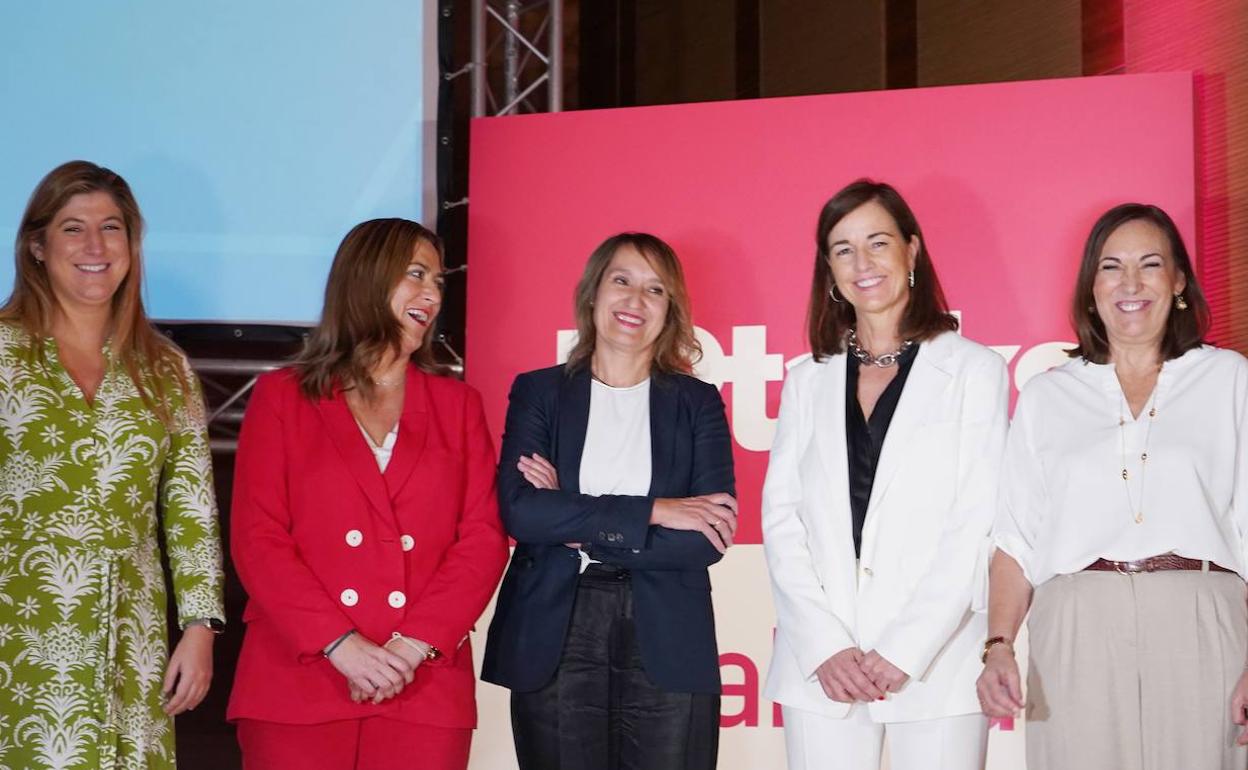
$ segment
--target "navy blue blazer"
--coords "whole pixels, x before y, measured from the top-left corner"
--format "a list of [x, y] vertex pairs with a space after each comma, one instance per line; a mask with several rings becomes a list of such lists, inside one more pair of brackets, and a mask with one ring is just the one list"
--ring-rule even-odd
[[[673, 692], [720, 693], [720, 681], [708, 567], [722, 557], [703, 534], [649, 525], [653, 500], [735, 491], [731, 439], [720, 394], [715, 387], [690, 376], [653, 374], [650, 391], [652, 478], [647, 496], [606, 495], [597, 497], [579, 494], [579, 472], [589, 413], [591, 378], [587, 368], [566, 375], [563, 365], [518, 375], [512, 387], [502, 446], [498, 486], [502, 521], [517, 545], [501, 587], [489, 631], [482, 672], [483, 679], [521, 692], [537, 690], [549, 682], [558, 665], [573, 606], [579, 575], [579, 554], [562, 543], [581, 542], [596, 560], [630, 569], [637, 637], [645, 671], [656, 687]], [[519, 456], [540, 453], [556, 466], [561, 490], [538, 490], [516, 469]]]

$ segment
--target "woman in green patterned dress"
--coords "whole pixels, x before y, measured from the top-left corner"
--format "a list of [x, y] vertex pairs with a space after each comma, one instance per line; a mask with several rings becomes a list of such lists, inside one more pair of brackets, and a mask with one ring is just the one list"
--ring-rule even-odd
[[[173, 716], [200, 703], [211, 681], [213, 632], [223, 623], [221, 553], [201, 394], [183, 355], [147, 323], [141, 300], [141, 214], [127, 183], [113, 172], [80, 160], [53, 169], [33, 193], [17, 233], [15, 289], [0, 313], [0, 768], [174, 768]], [[182, 635], [171, 656], [167, 654], [165, 585], [156, 527], [164, 529]]]

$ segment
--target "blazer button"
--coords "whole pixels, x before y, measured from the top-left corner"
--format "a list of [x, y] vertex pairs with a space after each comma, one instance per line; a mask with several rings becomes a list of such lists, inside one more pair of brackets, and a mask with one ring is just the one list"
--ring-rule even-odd
[[352, 547], [357, 547], [361, 545], [363, 541], [363, 535], [361, 531], [357, 529], [353, 529], [346, 532], [345, 540], [348, 545]]
[[349, 607], [354, 606], [358, 603], [358, 593], [353, 589], [347, 588], [342, 591], [340, 595], [340, 600], [342, 604]]
[[405, 534], [400, 537], [401, 548], [405, 551], [409, 551], [413, 549], [415, 544], [414, 538], [411, 535]]
[[392, 591], [388, 596], [388, 601], [391, 607], [396, 608], [401, 608], [405, 605], [406, 599], [405, 594], [400, 591]]

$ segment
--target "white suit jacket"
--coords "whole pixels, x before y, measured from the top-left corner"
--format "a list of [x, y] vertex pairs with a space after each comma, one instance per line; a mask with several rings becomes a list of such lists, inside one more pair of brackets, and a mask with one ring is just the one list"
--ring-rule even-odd
[[778, 425], [764, 487], [762, 509], [763, 537], [778, 617], [773, 656], [764, 692], [772, 701], [833, 717], [845, 717], [850, 705], [827, 699], [814, 673], [820, 664], [847, 646], [876, 651], [911, 676], [902, 690], [868, 706], [874, 722], [911, 721], [979, 712], [975, 686], [986, 629], [983, 599], [998, 476], [1008, 423], [1008, 376], [1001, 356], [950, 331], [921, 344], [883, 443], [862, 535], [861, 557], [854, 560], [845, 427], [846, 355], [802, 362], [790, 371], [784, 384]]

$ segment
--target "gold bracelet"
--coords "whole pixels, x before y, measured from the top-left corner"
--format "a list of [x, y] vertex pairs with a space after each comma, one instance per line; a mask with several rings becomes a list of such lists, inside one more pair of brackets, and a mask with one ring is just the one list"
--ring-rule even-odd
[[998, 644], [1005, 644], [1013, 656], [1014, 652], [1013, 641], [1003, 636], [995, 636], [990, 638], [985, 642], [981, 656], [981, 663], [986, 663], [986, 658], [988, 653], [992, 647]]
[[413, 649], [419, 652], [426, 661], [431, 661], [441, 657], [441, 652], [434, 646], [425, 642], [408, 638], [396, 630], [392, 635], [391, 640], [399, 640]]

